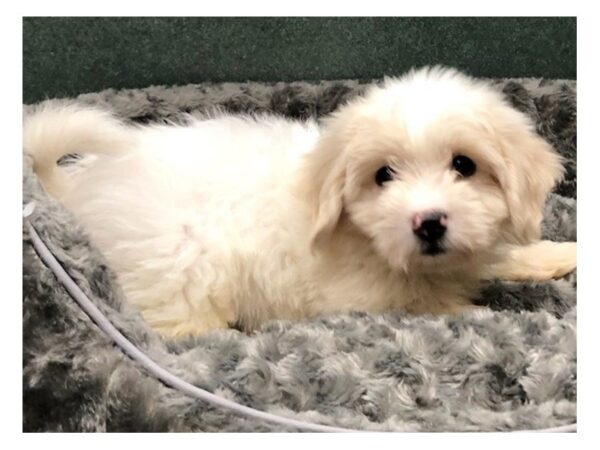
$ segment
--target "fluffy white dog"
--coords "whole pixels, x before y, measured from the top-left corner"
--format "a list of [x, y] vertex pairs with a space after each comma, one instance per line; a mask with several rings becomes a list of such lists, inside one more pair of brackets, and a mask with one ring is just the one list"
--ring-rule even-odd
[[[25, 118], [24, 147], [45, 187], [80, 219], [115, 271], [126, 296], [155, 330], [168, 337], [195, 335], [237, 323], [249, 330], [273, 318], [297, 319], [339, 311], [358, 310], [376, 312], [398, 309], [413, 313], [459, 313], [468, 307], [481, 279], [493, 278], [542, 280], [564, 275], [576, 267], [576, 244], [539, 241], [543, 201], [563, 171], [560, 158], [536, 132], [528, 117], [510, 107], [499, 92], [452, 69], [437, 68], [415, 71], [391, 80], [346, 104], [320, 124], [264, 115], [257, 117], [223, 115], [190, 119], [186, 126], [166, 125], [136, 126], [124, 124], [107, 112], [70, 103], [47, 102]], [[67, 153], [85, 156], [76, 164], [67, 167], [56, 162]]]

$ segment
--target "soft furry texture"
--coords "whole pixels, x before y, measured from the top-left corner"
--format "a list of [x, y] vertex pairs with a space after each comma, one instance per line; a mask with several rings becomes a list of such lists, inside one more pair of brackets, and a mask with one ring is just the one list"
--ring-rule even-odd
[[[314, 120], [294, 121], [274, 115], [245, 116], [216, 113], [204, 118], [188, 117], [185, 125], [127, 126], [106, 112], [73, 103], [47, 102], [25, 118], [23, 145], [46, 189], [78, 217], [114, 270], [128, 302], [140, 310], [145, 320], [163, 336], [179, 338], [237, 325], [252, 331], [272, 319], [303, 319], [333, 312], [362, 311], [376, 313], [399, 310], [415, 313], [459, 313], [468, 308], [480, 280], [492, 278], [545, 280], [566, 274], [575, 268], [575, 245], [538, 242], [545, 198], [563, 172], [560, 158], [536, 132], [529, 118], [515, 109], [496, 90], [451, 68], [435, 67], [411, 71], [399, 78], [390, 78], [336, 109], [318, 125]], [[69, 165], [57, 165], [57, 161], [76, 153], [81, 159]], [[473, 166], [469, 173], [460, 173], [464, 164]]]
[[[69, 214], [41, 191], [27, 164], [25, 168], [25, 200], [36, 199], [39, 205], [33, 222], [74, 276], [123, 331], [160, 362], [188, 380], [258, 408], [312, 420], [371, 429], [418, 430], [478, 430], [536, 428], [575, 421], [575, 277], [538, 284], [492, 283], [479, 300], [498, 312], [480, 311], [458, 318], [411, 317], [400, 314], [373, 316], [363, 314], [341, 315], [295, 324], [283, 322], [269, 325], [251, 337], [234, 331], [217, 332], [184, 344], [169, 344], [160, 340], [137, 315], [122, 305], [120, 293], [102, 258], [89, 245], [81, 228], [76, 225]], [[266, 428], [196, 402], [141, 374], [132, 363], [115, 350], [73, 304], [34, 255], [29, 244], [24, 246], [24, 369], [25, 429], [132, 430], [249, 430]], [[167, 117], [178, 121], [178, 114], [218, 104], [235, 111], [270, 110], [296, 117], [330, 112], [338, 103], [365, 88], [358, 82], [331, 82], [318, 84], [236, 85], [208, 85], [138, 91], [107, 92], [79, 97], [82, 102], [107, 103], [125, 117], [142, 122]], [[575, 239], [575, 85], [571, 82], [543, 82], [529, 80], [498, 83], [514, 104], [535, 118], [540, 131], [566, 159], [567, 176], [550, 198], [545, 213], [544, 238], [562, 241]]]

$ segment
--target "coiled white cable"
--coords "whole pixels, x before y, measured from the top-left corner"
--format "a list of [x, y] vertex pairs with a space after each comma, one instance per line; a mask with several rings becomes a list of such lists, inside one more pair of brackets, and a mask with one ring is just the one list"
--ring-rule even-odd
[[[151, 375], [157, 378], [167, 385], [188, 395], [197, 398], [215, 406], [225, 408], [244, 416], [302, 431], [313, 432], [357, 432], [363, 430], [357, 430], [311, 423], [283, 417], [257, 410], [223, 398], [191, 384], [173, 374], [159, 365], [124, 336], [94, 304], [67, 273], [50, 250], [42, 240], [33, 226], [27, 218], [33, 212], [35, 204], [31, 202], [24, 207], [23, 212], [25, 222], [31, 241], [38, 256], [53, 273], [77, 303], [105, 334], [109, 336], [122, 351], [145, 368]], [[537, 430], [522, 430], [525, 431], [550, 432], [576, 432], [576, 423], [564, 426]]]

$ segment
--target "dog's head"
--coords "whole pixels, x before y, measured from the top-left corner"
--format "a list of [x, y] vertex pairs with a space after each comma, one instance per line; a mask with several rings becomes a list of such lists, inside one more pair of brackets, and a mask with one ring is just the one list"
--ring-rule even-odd
[[371, 241], [373, 247], [392, 267], [408, 270], [412, 267], [435, 269], [473, 259], [503, 241], [526, 243], [539, 237], [544, 199], [562, 173], [561, 159], [536, 132], [529, 118], [508, 105], [501, 94], [489, 86], [450, 69], [434, 68], [414, 71], [398, 79], [389, 79], [343, 107], [326, 120], [324, 131], [317, 149], [307, 156], [303, 180], [309, 201], [314, 209], [313, 247], [317, 248], [326, 244], [342, 220], [348, 221]]

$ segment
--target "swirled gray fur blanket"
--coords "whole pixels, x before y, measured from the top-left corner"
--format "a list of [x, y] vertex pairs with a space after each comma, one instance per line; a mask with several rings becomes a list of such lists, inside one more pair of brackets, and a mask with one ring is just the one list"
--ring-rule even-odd
[[[359, 312], [329, 316], [301, 322], [272, 322], [250, 336], [234, 329], [219, 331], [181, 343], [166, 342], [148, 328], [138, 313], [126, 305], [111, 269], [72, 215], [43, 191], [28, 162], [24, 161], [24, 204], [35, 200], [36, 208], [30, 219], [43, 239], [77, 283], [125, 335], [162, 366], [189, 382], [244, 405], [295, 419], [366, 430], [397, 431], [480, 431], [538, 429], [576, 422], [576, 275], [543, 283], [511, 283], [496, 281], [487, 285], [476, 302], [490, 307], [458, 317], [413, 317], [400, 313], [371, 315]], [[23, 427], [24, 431], [288, 431], [210, 405], [165, 386], [122, 353], [79, 308], [37, 256], [24, 227], [23, 246]], [[135, 122], [179, 120], [183, 114], [217, 106], [236, 113], [269, 111], [297, 118], [321, 116], [364, 89], [368, 82], [329, 81], [316, 83], [208, 84], [128, 90], [110, 90], [78, 97], [81, 102], [109, 107], [122, 117]], [[560, 241], [576, 240], [576, 82], [570, 81], [516, 79], [491, 81], [519, 109], [534, 117], [539, 131], [565, 158], [566, 176], [548, 199], [543, 226], [544, 238]]]

